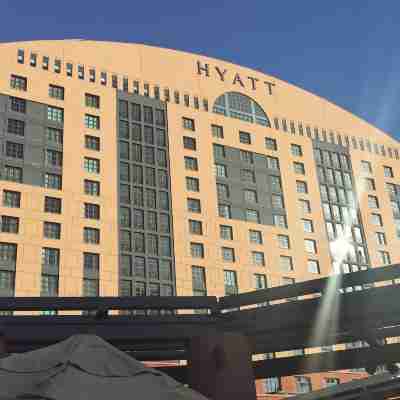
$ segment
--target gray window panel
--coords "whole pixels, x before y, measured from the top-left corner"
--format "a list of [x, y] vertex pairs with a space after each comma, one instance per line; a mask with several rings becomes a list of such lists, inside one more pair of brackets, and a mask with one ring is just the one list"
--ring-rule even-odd
[[[120, 166], [120, 178], [126, 182], [120, 182], [120, 226], [137, 231], [120, 230], [120, 247], [124, 254], [120, 254], [120, 267], [122, 276], [120, 294], [125, 295], [172, 295], [175, 287], [171, 284], [174, 274], [173, 269], [170, 206], [170, 191], [168, 153], [166, 149], [168, 142], [166, 127], [166, 114], [162, 104], [146, 96], [142, 97], [119, 92], [120, 100], [127, 103], [119, 103], [119, 110], [118, 123], [124, 126], [119, 128], [120, 136], [129, 146], [124, 145], [120, 146], [121, 155], [127, 162]], [[142, 253], [134, 257], [134, 273], [131, 265], [133, 255], [127, 253]], [[153, 283], [160, 280], [170, 282], [168, 284]], [[190, 181], [191, 184], [198, 186], [198, 181]], [[197, 208], [197, 201], [190, 202], [193, 206]], [[142, 282], [133, 281], [138, 277]], [[127, 207], [131, 204], [136, 208]], [[193, 170], [197, 169], [197, 164]]]

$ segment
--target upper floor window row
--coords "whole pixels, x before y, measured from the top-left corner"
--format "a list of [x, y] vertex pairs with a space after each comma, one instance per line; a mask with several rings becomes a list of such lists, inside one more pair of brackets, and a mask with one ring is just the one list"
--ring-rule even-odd
[[17, 90], [27, 91], [27, 78], [25, 77], [20, 76], [12, 74], [10, 78], [10, 87]]
[[[30, 53], [28, 60], [30, 67], [37, 67], [41, 62], [42, 69], [47, 71], [51, 70], [55, 73], [59, 74], [64, 70], [67, 77], [71, 78], [75, 76], [81, 80], [87, 80], [92, 83], [98, 82], [104, 86], [110, 85], [113, 88], [121, 90], [129, 93], [138, 94], [167, 102], [173, 101], [177, 104], [182, 104], [186, 107], [192, 107], [198, 111], [202, 105], [203, 111], [209, 111], [209, 103], [207, 98], [200, 99], [197, 95], [190, 95], [187, 93], [181, 93], [177, 90], [173, 90], [167, 87], [162, 88], [157, 84], [151, 85], [147, 82], [141, 82], [137, 79], [131, 80], [126, 76], [122, 76], [102, 70], [97, 72], [95, 67], [88, 67], [82, 64], [74, 64], [71, 62], [63, 62], [61, 58], [55, 58], [52, 62], [49, 56], [40, 56], [36, 53]], [[17, 56], [17, 62], [20, 64], [25, 64], [25, 49], [18, 49]]]

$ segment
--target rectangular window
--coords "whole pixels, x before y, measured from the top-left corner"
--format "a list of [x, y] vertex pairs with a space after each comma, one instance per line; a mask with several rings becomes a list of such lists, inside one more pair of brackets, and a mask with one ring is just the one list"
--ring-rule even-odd
[[205, 269], [202, 267], [196, 266], [192, 266], [192, 279], [193, 295], [196, 296], [206, 296], [207, 294]]
[[259, 212], [256, 210], [247, 209], [245, 212], [245, 215], [246, 221], [256, 223], [260, 223]]
[[376, 196], [368, 195], [368, 204], [369, 208], [375, 209], [379, 208], [378, 198]]
[[53, 266], [58, 268], [59, 266], [60, 253], [59, 249], [54, 248], [50, 248], [44, 247], [46, 248], [42, 248], [41, 257], [41, 265], [44, 266]]
[[278, 235], [277, 237], [279, 248], [284, 249], [290, 249], [290, 245], [289, 236], [285, 235]]
[[374, 179], [370, 178], [364, 178], [364, 187], [366, 191], [374, 191], [375, 189], [375, 183]]
[[84, 66], [82, 65], [78, 65], [77, 69], [78, 73], [78, 79], [82, 79], [83, 81], [85, 73], [84, 70]]
[[64, 87], [54, 85], [50, 84], [49, 87], [48, 91], [49, 97], [51, 97], [60, 100], [64, 100]]
[[62, 210], [62, 200], [59, 198], [45, 196], [44, 208], [44, 212], [54, 213], [61, 214]]
[[58, 296], [59, 288], [59, 279], [58, 275], [54, 275], [42, 274], [41, 277], [41, 290], [40, 294], [41, 296], [50, 297], [54, 297]]
[[55, 59], [54, 62], [54, 72], [56, 73], [60, 73], [61, 71], [61, 60], [59, 59]]
[[1, 218], [1, 232], [18, 234], [19, 230], [19, 218], [10, 216], [5, 216], [4, 214]]
[[10, 181], [21, 183], [22, 183], [23, 179], [23, 172], [22, 168], [18, 167], [11, 166], [5, 165], [4, 170], [3, 179]]
[[9, 157], [13, 158], [22, 159], [24, 158], [24, 145], [20, 143], [16, 143], [7, 141], [6, 144], [6, 156]]
[[26, 100], [24, 99], [19, 98], [15, 97], [10, 97], [10, 109], [15, 112], [24, 113], [26, 113]]
[[310, 233], [314, 232], [313, 221], [308, 219], [302, 219], [303, 229], [304, 232]]
[[98, 151], [100, 150], [100, 139], [101, 138], [88, 135], [85, 135], [85, 147], [88, 149]]
[[161, 126], [165, 126], [165, 114], [164, 110], [155, 109], [155, 124]]
[[59, 151], [47, 149], [45, 151], [45, 165], [49, 166], [58, 167], [62, 167], [63, 155], [63, 153]]
[[294, 171], [296, 174], [300, 174], [304, 175], [305, 173], [305, 168], [303, 163], [299, 162], [294, 162], [293, 165]]
[[253, 153], [249, 151], [241, 150], [240, 151], [240, 159], [241, 161], [246, 163], [253, 164], [254, 160], [253, 159]]
[[267, 137], [265, 137], [265, 145], [266, 149], [274, 151], [278, 150], [277, 149], [277, 141], [275, 139]]
[[100, 220], [100, 206], [96, 204], [88, 203], [84, 203], [84, 214], [85, 218]]
[[219, 125], [213, 125], [215, 124], [211, 125], [212, 135], [213, 137], [222, 139], [224, 136], [223, 127]]
[[320, 274], [319, 262], [317, 260], [313, 260], [309, 259], [308, 261], [307, 259], [307, 266], [308, 272], [316, 274]]
[[196, 139], [190, 137], [184, 136], [183, 139], [183, 144], [185, 149], [194, 150], [196, 150]]
[[189, 107], [190, 103], [190, 99], [188, 94], [184, 94], [184, 103], [186, 107]]
[[85, 157], [84, 160], [84, 170], [90, 173], [100, 173], [100, 160], [92, 158]]
[[198, 169], [198, 162], [197, 158], [191, 157], [184, 156], [185, 165], [185, 169], [190, 170], [197, 171]]
[[98, 297], [99, 295], [99, 281], [100, 280], [96, 279], [83, 278], [83, 286], [82, 295], [85, 297]]
[[60, 239], [61, 233], [61, 225], [60, 223], [48, 222], [44, 222], [43, 227], [43, 234], [45, 238], [54, 239]]
[[188, 130], [195, 131], [195, 124], [194, 120], [189, 118], [184, 117], [182, 118], [183, 128]]
[[3, 206], [8, 207], [16, 208], [20, 208], [21, 194], [20, 192], [7, 190], [3, 190]]
[[262, 236], [262, 232], [257, 230], [249, 230], [249, 239], [250, 243], [258, 244], [262, 244], [263, 243]]
[[394, 184], [386, 182], [385, 185], [386, 191], [392, 196], [396, 196], [397, 192], [396, 186]]
[[338, 378], [324, 378], [325, 387], [329, 387], [334, 386], [340, 384], [340, 379]]
[[283, 196], [281, 195], [275, 194], [271, 194], [271, 202], [272, 208], [277, 209], [284, 209], [284, 205]]
[[27, 78], [20, 76], [15, 75], [11, 75], [10, 80], [10, 87], [17, 90], [27, 91]]
[[14, 292], [15, 282], [15, 273], [10, 271], [4, 271], [0, 270], [0, 289]]
[[87, 93], [85, 93], [85, 103], [86, 107], [90, 107], [98, 109], [100, 108], [100, 97], [96, 95]]
[[48, 127], [46, 129], [46, 138], [47, 142], [53, 143], [55, 144], [62, 145], [63, 143], [63, 132], [62, 130]]
[[217, 195], [218, 199], [228, 199], [229, 197], [229, 186], [225, 184], [219, 183], [216, 184], [217, 191]]
[[143, 106], [143, 118], [145, 123], [148, 124], [153, 124], [154, 120], [153, 112], [153, 108], [148, 106]]
[[379, 255], [382, 265], [386, 265], [391, 264], [391, 261], [389, 252], [385, 251], [378, 251]]
[[251, 252], [252, 260], [252, 264], [256, 266], [265, 266], [265, 260], [264, 253], [259, 251], [253, 251]]
[[73, 73], [73, 64], [71, 63], [66, 63], [66, 73], [68, 77], [72, 77]]
[[201, 235], [203, 234], [202, 226], [202, 222], [200, 221], [194, 220], [190, 220], [188, 221], [189, 225], [189, 230], [190, 234], [194, 234]]
[[204, 245], [201, 243], [197, 243], [191, 242], [190, 245], [190, 252], [192, 257], [195, 258], [204, 258]]
[[246, 202], [253, 203], [257, 203], [257, 193], [255, 190], [245, 189], [244, 192], [244, 199]]
[[91, 273], [98, 273], [100, 268], [100, 255], [96, 253], [92, 253], [84, 252], [83, 255], [83, 259], [84, 275], [87, 275]]
[[311, 380], [309, 377], [301, 376], [297, 376], [295, 377], [296, 383], [296, 392], [299, 393], [308, 393], [312, 391]]
[[16, 244], [6, 243], [2, 242], [1, 244], [0, 242], [0, 260], [4, 261], [5, 262], [11, 262], [15, 263], [17, 256], [17, 246]]
[[17, 56], [18, 63], [23, 64], [24, 64], [24, 50], [22, 49], [18, 49], [18, 58]]
[[296, 183], [296, 188], [298, 193], [308, 194], [308, 190], [307, 183], [305, 181], [301, 181], [297, 180]]
[[217, 144], [213, 144], [213, 150], [214, 158], [225, 158], [225, 147], [222, 145]]
[[293, 270], [293, 264], [292, 257], [288, 256], [281, 255], [279, 259], [279, 262], [281, 271], [286, 272], [294, 271]]
[[100, 196], [100, 182], [89, 180], [84, 180], [84, 193], [88, 195], [96, 196]]
[[85, 127], [87, 128], [99, 130], [100, 128], [100, 118], [101, 117], [88, 114], [85, 114]]
[[301, 146], [296, 144], [291, 144], [291, 152], [293, 156], [299, 156], [299, 157], [303, 155]]
[[199, 180], [198, 178], [190, 177], [186, 177], [186, 188], [188, 191], [199, 192]]
[[317, 252], [317, 250], [316, 241], [311, 239], [304, 239], [305, 249], [307, 253], [316, 254]]
[[96, 228], [84, 227], [83, 236], [85, 244], [86, 243], [95, 244], [99, 244], [100, 242], [100, 230]]
[[224, 225], [220, 225], [220, 238], [224, 240], [233, 240], [233, 231], [231, 226]]
[[189, 212], [200, 213], [201, 213], [201, 204], [199, 199], [188, 198], [187, 201], [187, 207]]
[[387, 166], [383, 166], [384, 170], [384, 176], [389, 178], [393, 178], [394, 176], [392, 167]]
[[266, 158], [267, 168], [270, 169], [278, 171], [280, 169], [279, 165], [279, 161], [278, 158], [274, 157], [267, 156]]
[[310, 201], [308, 200], [303, 199], [299, 199], [299, 203], [300, 211], [304, 213], [310, 213], [311, 211]]
[[255, 274], [253, 275], [254, 279], [254, 288], [257, 290], [267, 289], [267, 284], [266, 277], [264, 274]]
[[255, 183], [256, 180], [254, 171], [253, 170], [245, 169], [241, 169], [240, 172], [240, 177], [243, 182]]
[[47, 188], [55, 189], [60, 190], [62, 189], [62, 176], [57, 174], [47, 173], [45, 173], [44, 178], [44, 187]]
[[387, 244], [385, 234], [384, 232], [375, 232], [376, 240], [377, 244], [380, 245], [385, 245]]
[[373, 173], [372, 172], [372, 167], [370, 162], [368, 161], [362, 160], [361, 163], [361, 169], [364, 173], [369, 174]]
[[383, 226], [383, 223], [382, 218], [380, 214], [372, 213], [371, 216], [371, 223], [374, 225], [379, 226]]
[[221, 251], [222, 260], [226, 262], [235, 262], [235, 253], [233, 248], [225, 247], [223, 247], [222, 246]]
[[236, 271], [234, 271], [224, 270], [224, 277], [225, 295], [233, 295], [238, 293], [238, 289]]
[[279, 176], [270, 175], [270, 184], [272, 192], [278, 192], [278, 193], [282, 192], [282, 188], [281, 179]]
[[226, 218], [230, 219], [231, 217], [231, 206], [229, 205], [220, 203], [219, 205], [218, 203], [218, 213], [219, 217]]
[[239, 133], [239, 139], [240, 143], [247, 144], [251, 144], [251, 137], [250, 133], [245, 132], [241, 131]]
[[280, 377], [271, 377], [264, 380], [263, 379], [264, 385], [264, 392], [272, 394], [273, 393], [278, 393], [282, 390]]
[[214, 167], [215, 176], [221, 178], [227, 178], [227, 168], [225, 165], [221, 164], [215, 164]]
[[59, 123], [63, 123], [64, 117], [64, 110], [61, 108], [56, 107], [52, 106], [47, 106], [47, 119], [50, 121], [58, 122]]

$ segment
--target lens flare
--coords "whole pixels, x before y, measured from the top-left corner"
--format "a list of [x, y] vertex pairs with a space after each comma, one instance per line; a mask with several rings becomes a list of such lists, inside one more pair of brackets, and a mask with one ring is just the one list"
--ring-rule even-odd
[[[329, 247], [332, 260], [332, 271], [325, 289], [320, 300], [320, 305], [315, 320], [315, 322], [311, 337], [310, 343], [329, 343], [328, 338], [334, 335], [338, 327], [338, 321], [340, 309], [340, 291], [342, 279], [342, 266], [350, 254], [354, 252], [354, 243], [352, 233], [352, 226], [358, 221], [359, 205], [364, 196], [365, 190], [364, 180], [365, 175], [361, 174], [356, 180], [355, 185], [357, 189], [357, 195], [353, 200], [353, 206], [348, 214], [342, 216], [343, 224], [343, 229], [334, 240], [329, 243]], [[334, 364], [331, 368], [334, 369]]]

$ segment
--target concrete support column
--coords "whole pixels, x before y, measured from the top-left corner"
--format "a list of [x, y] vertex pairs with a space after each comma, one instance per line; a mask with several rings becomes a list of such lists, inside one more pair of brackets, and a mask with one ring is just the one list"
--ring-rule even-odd
[[189, 348], [188, 382], [191, 388], [201, 393], [212, 400], [256, 400], [256, 394], [250, 347], [247, 339], [244, 335], [233, 333], [219, 333], [215, 331], [210, 331], [209, 333], [192, 339]]

